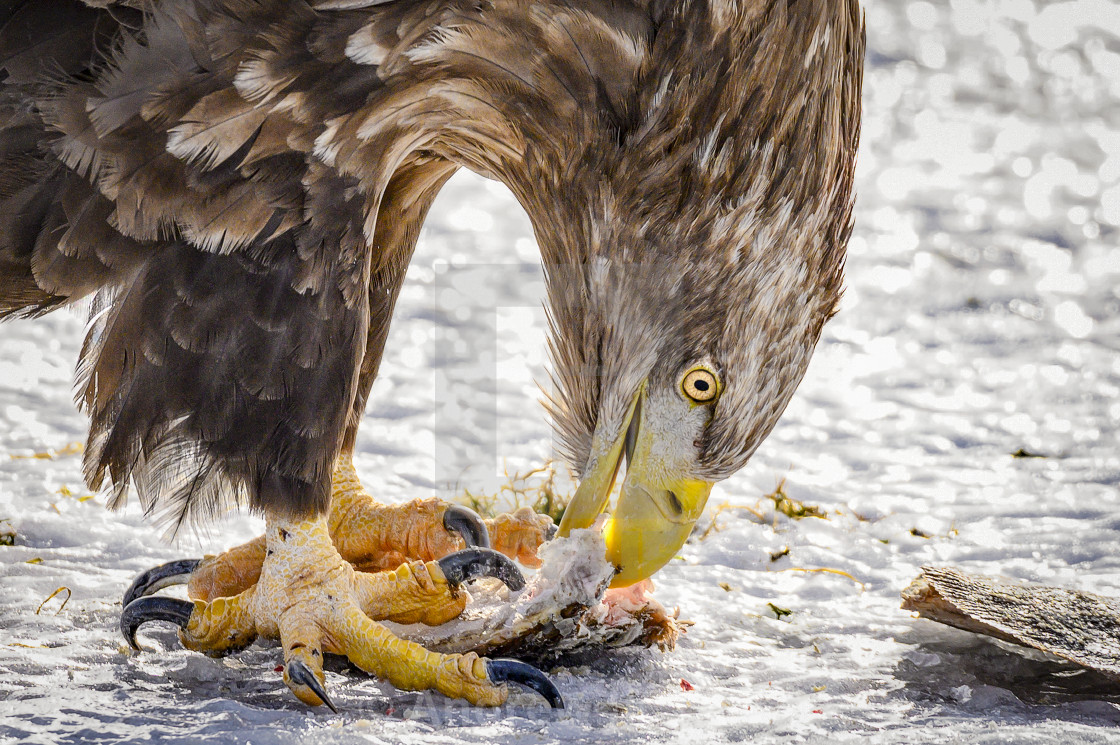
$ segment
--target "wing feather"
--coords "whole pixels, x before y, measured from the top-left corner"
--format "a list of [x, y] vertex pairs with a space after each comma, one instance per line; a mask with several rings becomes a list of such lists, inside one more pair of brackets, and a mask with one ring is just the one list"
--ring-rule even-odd
[[589, 0], [581, 9], [501, 0], [482, 5], [474, 0], [185, 0], [175, 3], [23, 0], [0, 12], [0, 316], [38, 313], [93, 293], [91, 323], [80, 361], [78, 395], [92, 422], [84, 466], [91, 486], [110, 481], [116, 506], [134, 483], [144, 506], [176, 528], [242, 500], [258, 509], [299, 513], [325, 508], [332, 462], [344, 436], [350, 438], [381, 355], [392, 307], [427, 207], [458, 163], [504, 179], [525, 199], [532, 185], [523, 161], [536, 147], [564, 151], [589, 135], [631, 127], [632, 84], [646, 64], [651, 22], [644, 8], [610, 0]]

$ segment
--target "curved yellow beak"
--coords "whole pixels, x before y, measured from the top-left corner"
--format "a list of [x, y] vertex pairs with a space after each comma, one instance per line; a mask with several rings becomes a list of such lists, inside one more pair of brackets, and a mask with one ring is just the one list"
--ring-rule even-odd
[[565, 537], [571, 530], [589, 527], [606, 507], [623, 458], [628, 464], [620, 495], [604, 532], [607, 559], [618, 568], [611, 587], [625, 587], [647, 578], [667, 563], [683, 545], [704, 508], [713, 483], [680, 475], [680, 466], [664, 455], [651, 428], [643, 425], [643, 406], [646, 397], [644, 384], [635, 396], [620, 435], [611, 443], [597, 441], [593, 446], [593, 455], [583, 479], [565, 511], [558, 533]]

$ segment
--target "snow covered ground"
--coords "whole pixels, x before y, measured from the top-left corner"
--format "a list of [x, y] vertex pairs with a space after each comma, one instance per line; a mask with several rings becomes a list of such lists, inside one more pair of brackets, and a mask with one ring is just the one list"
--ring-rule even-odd
[[[44, 459], [16, 457], [61, 450], [84, 437], [85, 421], [71, 403], [70, 384], [83, 324], [75, 313], [0, 326], [0, 515], [16, 532], [15, 546], [0, 549], [0, 742], [178, 742], [715, 742], [1120, 742], [1120, 691], [1088, 676], [899, 611], [898, 593], [925, 563], [1120, 595], [1120, 118], [1120, 4], [1105, 1], [877, 0], [868, 4], [869, 43], [858, 213], [843, 310], [830, 325], [797, 397], [749, 466], [712, 495], [709, 519], [721, 503], [751, 507], [782, 478], [789, 496], [826, 510], [828, 518], [760, 524], [747, 510], [723, 509], [714, 527], [657, 576], [659, 598], [696, 622], [673, 654], [630, 650], [553, 669], [570, 709], [553, 714], [525, 693], [500, 710], [473, 710], [438, 696], [403, 693], [343, 668], [327, 674], [342, 715], [305, 709], [281, 685], [276, 648], [259, 646], [219, 662], [180, 650], [171, 631], [150, 626], [146, 653], [127, 654], [117, 628], [120, 595], [136, 573], [163, 560], [222, 549], [257, 532], [253, 519], [232, 515], [206, 535], [166, 545], [134, 508], [112, 515], [83, 488], [76, 454]], [[536, 252], [526, 218], [503, 188], [463, 174], [449, 184], [433, 213], [404, 293], [360, 441], [359, 470], [372, 490], [388, 501], [495, 487], [503, 469], [539, 465], [552, 449], [533, 379], [545, 380]], [[769, 604], [792, 612], [779, 620]], [[1012, 458], [1020, 450], [1046, 457]]]

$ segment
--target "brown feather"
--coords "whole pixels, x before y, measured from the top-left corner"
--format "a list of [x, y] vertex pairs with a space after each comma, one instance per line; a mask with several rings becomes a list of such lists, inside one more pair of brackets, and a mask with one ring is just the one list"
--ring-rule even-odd
[[117, 504], [134, 482], [146, 507], [177, 526], [243, 499], [257, 509], [297, 514], [326, 509], [331, 464], [340, 447], [350, 447], [382, 353], [397, 294], [428, 206], [456, 166], [465, 166], [507, 183], [530, 214], [546, 265], [555, 386], [550, 406], [569, 459], [582, 468], [596, 426], [618, 425], [638, 384], [671, 385], [683, 367], [704, 358], [719, 368], [726, 387], [697, 451], [697, 474], [720, 479], [742, 466], [777, 419], [802, 375], [823, 323], [835, 309], [851, 222], [852, 174], [859, 126], [863, 31], [856, 0], [698, 0], [694, 2], [591, 0], [577, 5], [559, 0], [198, 0], [150, 4], [51, 0], [0, 12], [0, 314], [36, 314], [94, 291], [94, 320], [82, 354], [80, 393], [92, 421], [85, 466], [92, 485], [111, 480]]

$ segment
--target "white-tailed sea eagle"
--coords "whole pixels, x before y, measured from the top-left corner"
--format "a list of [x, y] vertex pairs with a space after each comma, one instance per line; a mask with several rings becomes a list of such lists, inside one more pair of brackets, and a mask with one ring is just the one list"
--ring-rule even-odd
[[[146, 509], [172, 524], [209, 516], [240, 500], [266, 518], [266, 536], [221, 558], [162, 567], [137, 580], [121, 621], [130, 638], [145, 619], [174, 620], [187, 647], [218, 654], [265, 635], [282, 640], [287, 685], [307, 704], [330, 703], [322, 684], [322, 652], [339, 653], [403, 689], [431, 688], [481, 705], [501, 704], [507, 680], [531, 684], [559, 705], [559, 695], [542, 673], [516, 662], [431, 653], [390, 633], [377, 619], [439, 623], [462, 611], [458, 582], [486, 573], [516, 586], [521, 576], [505, 554], [486, 548], [486, 528], [471, 513], [430, 500], [402, 507], [379, 506], [358, 488], [349, 459], [407, 266], [428, 208], [451, 173], [463, 166], [505, 183], [532, 219], [546, 274], [556, 395], [549, 406], [569, 461], [582, 480], [559, 531], [589, 526], [603, 510], [624, 458], [627, 463], [620, 497], [604, 530], [619, 586], [650, 576], [680, 548], [703, 509], [712, 485], [742, 467], [786, 407], [838, 298], [852, 213], [852, 178], [860, 121], [863, 26], [856, 0], [118, 0], [10, 0], [0, 8], [0, 316], [34, 316], [90, 296], [93, 316], [79, 366], [79, 400], [92, 420], [84, 464], [90, 486], [109, 485], [116, 506], [132, 485]], [[149, 594], [192, 573], [193, 603]], [[526, 548], [496, 537], [493, 545], [510, 554]], [[517, 527], [546, 533], [533, 516]]]

